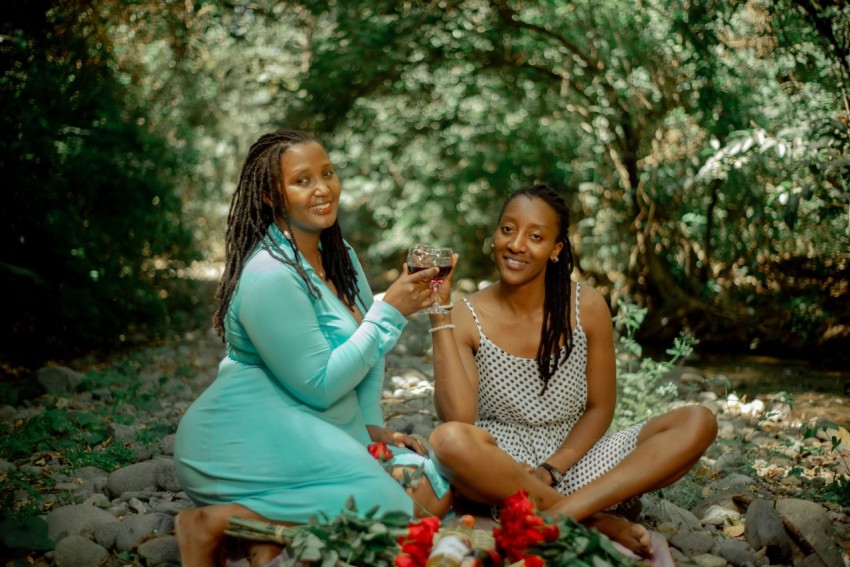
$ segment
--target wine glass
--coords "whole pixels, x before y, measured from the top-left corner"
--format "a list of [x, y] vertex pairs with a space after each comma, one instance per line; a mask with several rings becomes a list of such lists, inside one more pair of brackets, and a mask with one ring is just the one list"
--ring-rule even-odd
[[[434, 277], [429, 280], [430, 286], [435, 293], [443, 281], [451, 271], [452, 267], [452, 256], [453, 252], [451, 248], [434, 247], [421, 244], [416, 244], [409, 250], [407, 261], [409, 273], [413, 273], [433, 267], [439, 268], [438, 273]], [[433, 306], [423, 312], [435, 314], [445, 314], [449, 312], [442, 308], [437, 297]]]

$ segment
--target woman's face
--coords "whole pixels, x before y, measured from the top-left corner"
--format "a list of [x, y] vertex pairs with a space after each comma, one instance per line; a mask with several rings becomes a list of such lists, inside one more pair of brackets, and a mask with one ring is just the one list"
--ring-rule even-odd
[[296, 236], [311, 234], [317, 235], [323, 230], [332, 226], [336, 220], [341, 187], [329, 158], [321, 145], [313, 140], [291, 146], [281, 157], [281, 175], [285, 204], [291, 229]]
[[522, 283], [544, 273], [548, 262], [558, 256], [564, 244], [557, 240], [559, 231], [558, 217], [554, 209], [540, 198], [520, 195], [509, 202], [502, 215], [494, 237], [494, 258], [502, 280], [508, 283]]

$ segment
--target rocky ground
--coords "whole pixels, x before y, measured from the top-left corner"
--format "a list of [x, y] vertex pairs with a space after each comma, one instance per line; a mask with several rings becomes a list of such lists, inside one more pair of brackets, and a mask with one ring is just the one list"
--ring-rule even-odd
[[[190, 333], [174, 344], [150, 348], [129, 358], [97, 369], [99, 376], [132, 374], [133, 380], [122, 385], [105, 380], [102, 388], [80, 386], [92, 377], [87, 367], [48, 367], [36, 374], [44, 394], [25, 402], [0, 406], [0, 422], [17, 426], [52, 407], [69, 416], [110, 414], [127, 418], [114, 420], [100, 449], [117, 443], [130, 451], [135, 464], [107, 471], [108, 466], [74, 468], [62, 451], [40, 451], [36, 445], [28, 456], [10, 459], [0, 454], [0, 474], [4, 480], [23, 479], [28, 483], [12, 493], [11, 508], [35, 507], [47, 522], [49, 538], [57, 543], [53, 551], [20, 550], [27, 535], [16, 534], [4, 520], [6, 552], [16, 551], [20, 558], [5, 557], [3, 563], [68, 566], [180, 564], [173, 531], [174, 515], [191, 504], [181, 490], [171, 461], [174, 427], [189, 404], [214, 377], [224, 347], [211, 332]], [[665, 537], [676, 564], [705, 567], [775, 565], [850, 567], [850, 488], [847, 483], [850, 442], [846, 429], [800, 428], [783, 400], [759, 399], [744, 403], [733, 395], [713, 391], [711, 378], [684, 366], [669, 376], [688, 395], [682, 403], [703, 403], [716, 413], [720, 426], [720, 437], [691, 475], [663, 492], [643, 496], [640, 521]], [[431, 402], [432, 387], [426, 320], [413, 320], [388, 360], [384, 403], [390, 427], [427, 436], [437, 423]]]

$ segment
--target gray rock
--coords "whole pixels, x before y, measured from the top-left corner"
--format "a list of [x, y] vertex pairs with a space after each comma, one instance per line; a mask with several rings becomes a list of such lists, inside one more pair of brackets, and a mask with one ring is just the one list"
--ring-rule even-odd
[[741, 515], [737, 510], [718, 505], [713, 505], [706, 510], [700, 517], [701, 523], [705, 526], [711, 525], [720, 527], [737, 523], [740, 523]]
[[176, 537], [169, 535], [150, 540], [145, 542], [138, 547], [138, 553], [144, 560], [146, 565], [150, 566], [165, 565], [180, 565], [180, 555]]
[[169, 434], [162, 438], [159, 443], [159, 448], [163, 455], [173, 456], [176, 434]]
[[149, 448], [144, 445], [137, 443], [132, 443], [129, 447], [134, 459], [138, 463], [150, 460], [153, 456], [152, 452]]
[[772, 563], [780, 563], [787, 564], [791, 562], [793, 549], [791, 540], [785, 530], [781, 518], [773, 507], [773, 502], [762, 499], [756, 499], [751, 504], [746, 513], [746, 530], [745, 534], [747, 542], [755, 549], [766, 548], [766, 554]]
[[172, 492], [179, 492], [182, 488], [177, 477], [175, 465], [172, 459], [158, 461], [155, 475], [157, 485], [160, 489]]
[[723, 477], [717, 481], [710, 483], [706, 488], [712, 492], [730, 489], [734, 490], [750, 488], [756, 481], [752, 477], [738, 473], [733, 473]]
[[682, 533], [672, 536], [669, 541], [670, 545], [680, 549], [684, 555], [688, 557], [693, 557], [711, 551], [715, 544], [714, 538], [709, 534], [702, 532], [697, 533]]
[[76, 535], [72, 535], [65, 538], [58, 543], [54, 551], [53, 559], [57, 567], [98, 567], [108, 557], [109, 553], [105, 548], [86, 538]]
[[841, 553], [833, 541], [833, 527], [825, 508], [818, 503], [797, 499], [784, 499], [777, 502], [776, 511], [787, 521], [792, 524], [796, 533], [802, 536], [804, 541], [800, 543], [802, 548], [809, 553], [815, 553], [826, 567], [844, 567], [841, 557]]
[[688, 557], [684, 554], [676, 547], [670, 547], [669, 550], [674, 563], [674, 565], [683, 565], [688, 563]]
[[16, 408], [10, 405], [2, 405], [0, 408], [0, 422], [10, 422], [14, 420], [14, 417], [17, 412]]
[[131, 498], [128, 502], [128, 506], [132, 510], [138, 514], [144, 514], [150, 512], [150, 506], [137, 498]]
[[687, 533], [701, 530], [701, 525], [699, 520], [693, 513], [674, 504], [668, 501], [661, 501], [659, 504], [659, 519], [663, 522], [667, 522], [675, 526], [676, 533]]
[[116, 520], [115, 522], [101, 524], [94, 530], [94, 541], [109, 550], [113, 549], [119, 532], [122, 527], [122, 523]]
[[754, 566], [759, 564], [759, 558], [754, 550], [744, 541], [736, 539], [723, 539], [718, 542], [715, 550], [715, 554], [725, 559], [731, 564], [737, 567], [741, 567]]
[[113, 422], [107, 426], [106, 432], [107, 436], [111, 437], [116, 441], [124, 443], [137, 441], [136, 431], [133, 427], [119, 423]]
[[66, 491], [73, 494], [81, 487], [75, 483], [63, 482], [59, 482], [54, 485], [54, 490], [59, 491]]
[[715, 467], [717, 471], [722, 472], [734, 473], [737, 470], [741, 469], [745, 464], [742, 455], [736, 451], [727, 451], [720, 456], [715, 462]]
[[15, 468], [14, 464], [4, 459], [0, 459], [0, 475], [5, 474], [11, 470]]
[[110, 494], [114, 497], [121, 495], [129, 491], [141, 491], [147, 489], [156, 487], [156, 477], [157, 463], [146, 461], [118, 469], [109, 475], [107, 485]]
[[94, 506], [105, 510], [109, 508], [110, 504], [109, 499], [105, 495], [101, 494], [93, 494], [82, 503], [84, 504]]
[[49, 394], [58, 396], [73, 393], [76, 389], [83, 381], [84, 375], [67, 367], [61, 366], [50, 366], [41, 368], [37, 371], [35, 376], [37, 381], [45, 390]]
[[87, 537], [91, 537], [99, 524], [117, 522], [116, 518], [107, 512], [97, 507], [85, 505], [70, 505], [55, 509], [47, 514], [46, 521], [48, 525], [48, 537], [57, 543], [67, 536], [76, 535]]
[[40, 466], [26, 464], [19, 467], [20, 471], [30, 476], [37, 477], [42, 476], [44, 468]]
[[113, 503], [129, 503], [133, 499], [138, 499], [144, 501], [149, 501], [150, 499], [158, 494], [156, 490], [151, 489], [147, 490], [127, 491], [123, 493], [117, 498], [113, 499]]
[[416, 414], [402, 415], [387, 421], [387, 427], [406, 434], [419, 434], [428, 440], [435, 427], [435, 422], [433, 416], [429, 414], [414, 413]]
[[82, 504], [86, 503], [94, 494], [91, 482], [80, 485], [75, 485], [77, 490], [74, 490], [72, 496], [71, 500], [75, 503]]
[[135, 515], [129, 516], [125, 518], [117, 535], [115, 546], [119, 552], [127, 552], [131, 551], [144, 540], [149, 537], [170, 534], [174, 526], [174, 520], [172, 516], [166, 514], [154, 513], [153, 514]]
[[811, 554], [795, 560], [794, 565], [796, 567], [824, 567], [824, 564], [816, 553]]
[[116, 518], [125, 516], [130, 513], [129, 508], [127, 502], [121, 502], [113, 505], [107, 511]]
[[711, 554], [702, 554], [697, 556], [690, 558], [691, 561], [700, 567], [723, 567], [728, 564], [724, 558]]
[[157, 503], [154, 507], [154, 512], [157, 512], [176, 516], [180, 512], [192, 506], [191, 502], [180, 500], [182, 501], [164, 502]]

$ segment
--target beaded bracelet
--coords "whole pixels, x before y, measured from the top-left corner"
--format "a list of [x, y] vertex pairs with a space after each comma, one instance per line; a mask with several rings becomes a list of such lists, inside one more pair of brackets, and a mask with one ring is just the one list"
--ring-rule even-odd
[[453, 309], [453, 304], [451, 303], [444, 305], [439, 305], [440, 308], [445, 311], [449, 311]]
[[453, 324], [443, 324], [445, 325], [440, 325], [429, 329], [429, 333], [433, 334], [433, 333], [441, 330], [452, 329], [453, 329], [457, 326]]

